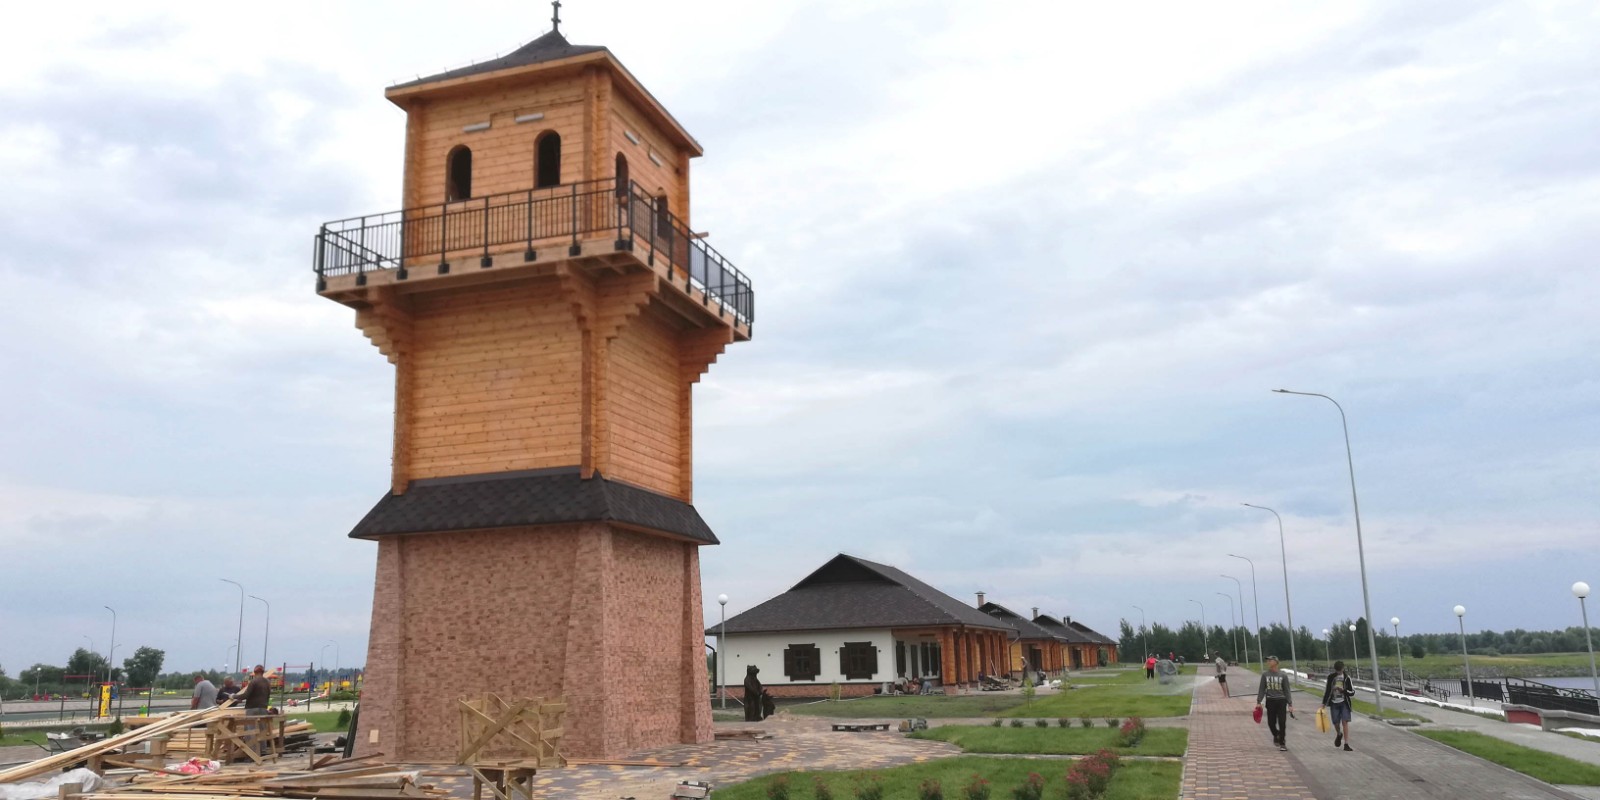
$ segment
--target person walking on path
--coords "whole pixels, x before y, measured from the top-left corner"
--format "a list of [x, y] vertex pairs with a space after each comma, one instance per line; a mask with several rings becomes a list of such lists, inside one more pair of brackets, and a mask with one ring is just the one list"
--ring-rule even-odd
[[1146, 679], [1151, 680], [1155, 679], [1157, 659], [1153, 654], [1148, 654], [1145, 663]]
[[196, 673], [190, 709], [201, 709], [210, 708], [217, 704], [217, 687], [213, 684], [202, 673]]
[[1279, 670], [1279, 661], [1275, 655], [1267, 658], [1267, 671], [1261, 675], [1256, 702], [1258, 708], [1262, 707], [1264, 700], [1269, 730], [1279, 751], [1286, 751], [1286, 711], [1292, 712], [1293, 707], [1290, 693], [1291, 689], [1287, 675]]
[[1231, 696], [1227, 684], [1227, 663], [1219, 651], [1215, 657], [1216, 679], [1220, 686], [1224, 696]]
[[1340, 659], [1333, 664], [1333, 672], [1328, 676], [1322, 703], [1328, 710], [1331, 725], [1336, 733], [1334, 747], [1342, 746], [1344, 751], [1351, 751], [1349, 740], [1349, 725], [1352, 715], [1352, 697], [1354, 690], [1352, 681], [1345, 671], [1345, 663]]

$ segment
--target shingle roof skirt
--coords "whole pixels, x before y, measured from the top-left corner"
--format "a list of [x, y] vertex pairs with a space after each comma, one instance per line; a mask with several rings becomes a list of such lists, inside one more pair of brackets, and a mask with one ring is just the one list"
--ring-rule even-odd
[[507, 55], [392, 86], [391, 89], [401, 89], [524, 66], [554, 61], [607, 50], [604, 46], [572, 45], [557, 31], [552, 30], [520, 47]]

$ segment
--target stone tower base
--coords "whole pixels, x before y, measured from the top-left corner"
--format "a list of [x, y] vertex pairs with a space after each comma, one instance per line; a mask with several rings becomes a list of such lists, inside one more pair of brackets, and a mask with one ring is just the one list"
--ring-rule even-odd
[[380, 538], [367, 665], [357, 741], [358, 754], [382, 752], [390, 762], [450, 762], [461, 744], [457, 699], [490, 691], [505, 697], [566, 697], [568, 704], [562, 755], [586, 758], [615, 758], [638, 750], [678, 743], [700, 743], [712, 740], [696, 543], [632, 531], [603, 521], [478, 531], [399, 535]]

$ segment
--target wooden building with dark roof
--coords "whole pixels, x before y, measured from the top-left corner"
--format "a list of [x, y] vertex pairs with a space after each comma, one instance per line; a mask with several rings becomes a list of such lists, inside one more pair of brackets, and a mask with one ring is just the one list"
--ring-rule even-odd
[[960, 601], [894, 567], [841, 553], [783, 593], [706, 630], [707, 635], [717, 636], [726, 664], [720, 679], [731, 687], [741, 686], [748, 666], [758, 667], [760, 680], [777, 696], [824, 696], [835, 682], [845, 697], [869, 694], [898, 677], [932, 679], [948, 689], [975, 685], [981, 675], [999, 675], [1007, 671], [1007, 643], [1019, 636], [1015, 626]]

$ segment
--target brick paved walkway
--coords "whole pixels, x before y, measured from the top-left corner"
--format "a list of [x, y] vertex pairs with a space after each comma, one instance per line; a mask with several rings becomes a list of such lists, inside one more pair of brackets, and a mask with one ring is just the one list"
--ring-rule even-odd
[[1182, 798], [1327, 800], [1582, 800], [1577, 796], [1398, 728], [1358, 715], [1351, 725], [1353, 753], [1333, 748], [1331, 734], [1316, 733], [1313, 721], [1319, 697], [1296, 693], [1298, 719], [1289, 720], [1288, 753], [1276, 751], [1264, 724], [1252, 722], [1256, 676], [1237, 669], [1229, 671], [1239, 696], [1223, 699], [1214, 684], [1200, 686], [1193, 706]]

